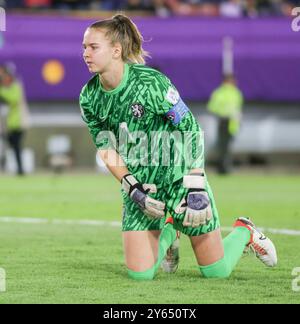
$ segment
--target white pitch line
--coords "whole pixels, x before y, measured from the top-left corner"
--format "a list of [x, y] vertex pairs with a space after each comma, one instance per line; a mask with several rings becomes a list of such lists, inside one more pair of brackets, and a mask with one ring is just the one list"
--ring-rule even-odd
[[[95, 226], [106, 227], [104, 226], [113, 227], [121, 227], [121, 222], [117, 221], [109, 221], [87, 220], [68, 220], [52, 219], [54, 220], [49, 219], [35, 218], [11, 217], [8, 216], [4, 217], [0, 217], [0, 222], [5, 223], [12, 223], [35, 224], [41, 224], [76, 225], [80, 225]], [[263, 232], [267, 232], [272, 234], [276, 234], [292, 236], [300, 236], [300, 230], [285, 229], [263, 228], [258, 228]], [[232, 231], [232, 227], [221, 227], [222, 231], [228, 232]]]
[[32, 218], [28, 218], [10, 217], [6, 216], [4, 217], [0, 217], [0, 222], [7, 223], [23, 223], [34, 224], [49, 223], [49, 221], [48, 219]]
[[6, 216], [4, 217], [0, 217], [0, 222], [7, 223], [17, 223], [38, 224], [55, 224], [76, 225], [80, 225], [101, 226], [121, 227], [121, 222], [115, 221], [108, 221], [86, 220], [72, 220], [48, 219], [34, 218], [12, 217]]

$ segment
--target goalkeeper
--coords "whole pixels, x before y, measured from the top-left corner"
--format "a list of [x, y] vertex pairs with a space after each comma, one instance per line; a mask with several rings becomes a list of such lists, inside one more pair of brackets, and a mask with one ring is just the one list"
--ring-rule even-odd
[[[82, 89], [80, 97], [81, 113], [101, 156], [108, 168], [121, 184], [124, 203], [122, 228], [125, 259], [129, 277], [136, 280], [148, 280], [153, 278], [161, 263], [165, 271], [174, 272], [178, 265], [178, 231], [189, 236], [202, 276], [209, 278], [224, 278], [230, 275], [246, 247], [253, 249], [259, 259], [268, 266], [274, 266], [277, 261], [275, 248], [272, 242], [256, 229], [254, 225], [249, 219], [239, 218], [232, 233], [222, 240], [218, 212], [204, 169], [204, 152], [202, 132], [194, 117], [169, 79], [161, 73], [144, 65], [145, 53], [142, 48], [142, 36], [133, 22], [124, 15], [117, 15], [112, 18], [93, 23], [85, 32], [83, 43], [83, 57], [90, 72], [96, 74]], [[152, 141], [155, 134], [172, 134], [170, 142], [166, 145], [159, 140]], [[169, 163], [162, 162], [161, 152], [170, 151]], [[147, 145], [151, 142], [151, 151]]]

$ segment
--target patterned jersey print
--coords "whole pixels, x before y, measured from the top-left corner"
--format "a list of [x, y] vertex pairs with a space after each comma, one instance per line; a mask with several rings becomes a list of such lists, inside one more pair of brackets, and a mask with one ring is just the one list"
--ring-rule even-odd
[[125, 64], [123, 79], [119, 86], [111, 91], [105, 91], [101, 84], [99, 75], [95, 75], [83, 88], [80, 97], [80, 105], [82, 117], [88, 127], [93, 140], [97, 148], [102, 149], [114, 148], [120, 155], [131, 173], [142, 183], [155, 183], [158, 188], [170, 185], [180, 179], [193, 168], [204, 168], [204, 148], [202, 132], [196, 120], [183, 101], [175, 87], [165, 75], [147, 66], [135, 64]]

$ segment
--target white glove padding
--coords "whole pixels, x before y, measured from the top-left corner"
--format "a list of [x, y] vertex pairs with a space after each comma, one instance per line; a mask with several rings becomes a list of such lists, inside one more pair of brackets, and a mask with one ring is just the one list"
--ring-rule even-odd
[[183, 199], [179, 205], [174, 211], [179, 214], [186, 213], [183, 221], [183, 226], [197, 227], [201, 225], [205, 225], [211, 220], [213, 215], [208, 194], [205, 190], [205, 176], [203, 171], [199, 173], [195, 173], [185, 176], [184, 175], [183, 184], [184, 188], [190, 189], [187, 197]]
[[165, 217], [165, 203], [154, 199], [149, 196], [148, 193], [156, 193], [157, 191], [156, 185], [152, 184], [142, 184], [137, 181], [133, 175], [129, 174], [122, 177], [122, 188], [130, 197], [140, 208], [143, 212], [146, 215], [150, 218], [155, 219], [159, 219]]
[[197, 227], [201, 225], [205, 225], [211, 220], [212, 216], [212, 211], [209, 199], [207, 192], [203, 191], [190, 192], [187, 197], [187, 205], [185, 215], [183, 222], [183, 226]]

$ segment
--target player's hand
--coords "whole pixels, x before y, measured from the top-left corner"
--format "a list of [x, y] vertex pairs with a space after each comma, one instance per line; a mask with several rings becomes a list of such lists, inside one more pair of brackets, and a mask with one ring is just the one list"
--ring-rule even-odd
[[197, 227], [201, 225], [206, 225], [208, 221], [212, 218], [212, 213], [209, 198], [207, 192], [203, 191], [196, 191], [192, 190], [194, 191], [189, 192], [186, 201], [187, 205], [185, 215], [183, 222], [183, 226]]
[[180, 204], [177, 208], [177, 213], [184, 213], [183, 226], [190, 226], [194, 228], [202, 225], [206, 225], [210, 221], [212, 217], [212, 211], [209, 197], [205, 189], [205, 180], [204, 172], [194, 173], [183, 177], [183, 187], [189, 189], [187, 196]]
[[137, 181], [133, 175], [128, 174], [123, 177], [121, 182], [122, 184], [122, 188], [129, 196], [139, 207], [143, 212], [146, 215], [150, 218], [155, 219], [159, 219], [165, 217], [165, 203], [159, 201], [152, 198], [147, 194], [152, 193], [156, 193], [157, 191], [156, 185], [152, 184], [142, 184]]

